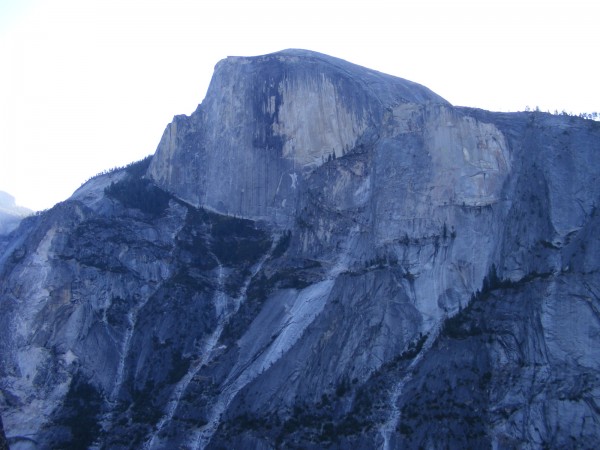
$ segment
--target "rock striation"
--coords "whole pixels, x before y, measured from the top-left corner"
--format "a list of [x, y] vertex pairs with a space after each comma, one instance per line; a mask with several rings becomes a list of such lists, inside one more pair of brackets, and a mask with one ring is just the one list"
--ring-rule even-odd
[[423, 86], [313, 52], [288, 50], [260, 57], [231, 57], [218, 63], [207, 96], [191, 116], [177, 116], [167, 127], [154, 156], [89, 181], [66, 201], [43, 213], [26, 219], [0, 245], [0, 412], [11, 448], [114, 448], [118, 449], [291, 448], [594, 448], [600, 437], [600, 315], [600, 214], [600, 125], [594, 121], [537, 112], [497, 113], [453, 106]]
[[426, 88], [411, 82], [361, 68], [350, 63], [321, 54], [299, 50], [287, 51], [255, 58], [231, 57], [218, 63], [205, 100], [191, 116], [176, 116], [164, 133], [150, 167], [149, 176], [160, 186], [194, 205], [207, 207], [226, 214], [266, 220], [288, 226], [295, 215], [298, 197], [305, 176], [335, 156], [341, 156], [356, 147], [360, 139], [371, 140], [389, 105], [432, 102], [447, 104], [444, 100]]

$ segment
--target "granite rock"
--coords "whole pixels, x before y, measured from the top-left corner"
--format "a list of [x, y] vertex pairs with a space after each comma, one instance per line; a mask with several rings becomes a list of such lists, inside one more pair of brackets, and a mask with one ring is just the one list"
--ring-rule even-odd
[[313, 52], [288, 50], [262, 57], [230, 57], [218, 64], [206, 98], [192, 115], [173, 118], [152, 157], [90, 180], [67, 201], [24, 221], [0, 246], [0, 412], [11, 448], [264, 448], [593, 448], [600, 438], [599, 275], [600, 125], [594, 121], [537, 112], [497, 113], [453, 106], [423, 86]]

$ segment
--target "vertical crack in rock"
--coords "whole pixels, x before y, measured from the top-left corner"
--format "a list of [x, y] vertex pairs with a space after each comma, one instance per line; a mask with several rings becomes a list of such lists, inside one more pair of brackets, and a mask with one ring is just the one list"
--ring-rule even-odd
[[414, 375], [414, 370], [428, 351], [429, 351], [441, 332], [446, 317], [442, 316], [434, 325], [429, 332], [429, 334], [418, 354], [409, 365], [406, 370], [406, 374], [394, 385], [390, 392], [389, 400], [390, 412], [389, 418], [382, 424], [379, 430], [380, 434], [383, 439], [382, 450], [390, 450], [390, 440], [393, 432], [394, 433], [401, 418], [401, 412], [398, 406], [398, 401], [402, 394], [405, 385]]
[[198, 355], [198, 362], [194, 364], [181, 380], [177, 383], [170, 396], [165, 413], [161, 418], [155, 427], [155, 431], [151, 435], [144, 445], [144, 449], [151, 450], [163, 429], [172, 419], [176, 411], [182, 397], [192, 380], [202, 368], [209, 364], [214, 356], [214, 352], [224, 329], [229, 320], [238, 312], [240, 307], [246, 299], [248, 289], [252, 281], [261, 270], [266, 261], [269, 259], [277, 243], [277, 236], [274, 236], [271, 247], [251, 269], [249, 276], [245, 280], [238, 295], [235, 299], [231, 310], [227, 311], [225, 303], [225, 274], [223, 266], [216, 255], [212, 254], [218, 264], [218, 278], [214, 304], [216, 309], [218, 321], [215, 329], [206, 340]]
[[125, 373], [127, 359], [130, 353], [131, 343], [140, 311], [143, 309], [152, 295], [142, 294], [141, 299], [128, 312], [126, 316], [127, 322], [127, 327], [120, 347], [119, 358], [114, 384], [110, 393], [107, 399], [107, 404], [108, 410], [103, 421], [103, 428], [107, 431], [111, 430], [114, 417], [114, 412], [115, 408], [118, 404], [118, 396], [123, 384]]
[[221, 417], [239, 391], [271, 367], [289, 351], [324, 308], [337, 277], [344, 271], [348, 269], [349, 256], [355, 245], [358, 235], [358, 226], [354, 226], [350, 232], [344, 248], [333, 266], [328, 272], [324, 280], [298, 292], [294, 301], [280, 329], [276, 331], [276, 337], [266, 348], [262, 348], [256, 353], [248, 356], [247, 361], [238, 362], [222, 385], [222, 391], [211, 411], [207, 424], [192, 434], [191, 448], [198, 450], [203, 450], [210, 442], [220, 423]]

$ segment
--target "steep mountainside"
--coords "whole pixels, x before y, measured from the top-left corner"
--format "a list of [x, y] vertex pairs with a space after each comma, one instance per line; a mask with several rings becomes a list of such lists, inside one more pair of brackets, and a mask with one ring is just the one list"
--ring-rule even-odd
[[495, 113], [453, 106], [424, 87], [317, 53], [291, 50], [253, 58], [230, 57], [218, 64], [206, 98], [191, 116], [175, 116], [152, 157], [89, 181], [69, 199], [41, 215], [28, 218], [0, 246], [0, 412], [11, 448], [201, 449], [206, 448], [595, 448], [600, 438], [600, 213], [600, 123], [577, 118], [539, 113]]

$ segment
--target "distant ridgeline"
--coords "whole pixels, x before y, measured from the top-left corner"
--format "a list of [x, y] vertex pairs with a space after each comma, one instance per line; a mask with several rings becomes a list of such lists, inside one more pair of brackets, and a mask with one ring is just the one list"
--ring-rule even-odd
[[152, 159], [152, 155], [148, 155], [142, 159], [128, 164], [124, 166], [119, 166], [106, 170], [104, 170], [89, 178], [82, 183], [82, 186], [92, 179], [120, 171], [125, 170], [132, 176], [136, 177], [140, 177], [144, 175]]
[[26, 217], [33, 212], [27, 208], [16, 205], [14, 197], [8, 193], [0, 191], [0, 235], [5, 235], [17, 228], [22, 219]]
[[[586, 113], [587, 112], [578, 113], [568, 112], [564, 109], [559, 112], [556, 108], [552, 114], [549, 109], [545, 112], [549, 114], [558, 115], [576, 117], [583, 118], [581, 119], [596, 120], [594, 121], [600, 120], [600, 116], [598, 112]], [[527, 112], [541, 112], [539, 106], [534, 107], [533, 109], [526, 105], [525, 110]]]

